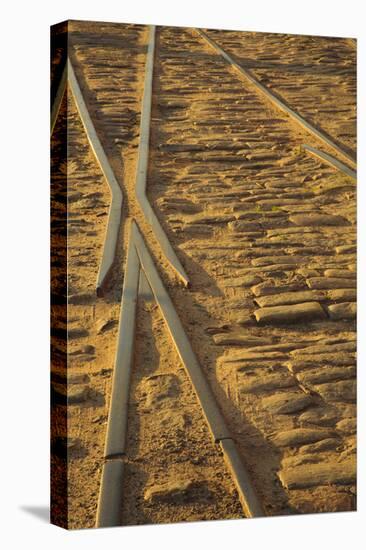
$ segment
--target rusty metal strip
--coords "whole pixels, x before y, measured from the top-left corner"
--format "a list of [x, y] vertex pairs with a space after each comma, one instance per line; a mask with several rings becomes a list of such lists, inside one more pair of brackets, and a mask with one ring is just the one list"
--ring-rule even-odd
[[185, 285], [189, 286], [189, 279], [185, 271], [173, 249], [158, 219], [147, 198], [146, 191], [149, 154], [150, 126], [151, 116], [152, 94], [153, 72], [155, 41], [155, 26], [150, 26], [149, 33], [149, 41], [146, 62], [144, 88], [141, 113], [140, 135], [136, 173], [136, 184], [135, 191], [137, 200], [143, 212], [146, 219], [151, 226], [155, 236], [159, 243], [164, 254]]
[[198, 34], [214, 49], [235, 69], [248, 80], [273, 103], [297, 122], [305, 129], [325, 143], [339, 154], [346, 158], [352, 165], [356, 166], [355, 153], [352, 156], [341, 147], [335, 143], [326, 135], [321, 131], [316, 128], [295, 111], [288, 106], [264, 86], [251, 72], [240, 65], [201, 29], [195, 29]]
[[111, 195], [111, 200], [110, 204], [101, 260], [98, 272], [96, 285], [97, 293], [101, 291], [107, 275], [113, 264], [115, 255], [122, 212], [122, 191], [120, 187], [100, 141], [89, 113], [81, 91], [70, 59], [68, 59], [68, 79], [78, 112], [90, 144], [109, 187]]
[[357, 172], [351, 169], [347, 166], [335, 158], [322, 151], [312, 147], [306, 144], [302, 145], [302, 147], [305, 151], [319, 158], [324, 161], [328, 164], [336, 168], [355, 180], [357, 180]]
[[244, 513], [246, 517], [259, 517], [266, 516], [253, 486], [250, 477], [238, 451], [236, 444], [233, 439], [223, 439], [220, 443], [227, 466], [232, 476], [238, 492], [240, 501], [243, 508]]
[[165, 288], [136, 223], [133, 221], [132, 230], [132, 234], [140, 261], [157, 303], [164, 318], [173, 341], [182, 362], [185, 367], [193, 386], [215, 442], [219, 441], [220, 439], [230, 437], [230, 433], [210, 387], [203, 373], [200, 365], [196, 357], [169, 295]]
[[65, 63], [60, 82], [52, 105], [51, 112], [51, 126], [50, 131], [52, 136], [54, 129], [59, 113], [61, 105], [62, 100], [65, 92], [67, 80], [67, 64]]

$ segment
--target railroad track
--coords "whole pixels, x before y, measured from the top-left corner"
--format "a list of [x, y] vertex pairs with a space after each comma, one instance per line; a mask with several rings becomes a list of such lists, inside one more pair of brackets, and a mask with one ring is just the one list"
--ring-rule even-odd
[[[341, 204], [345, 196], [354, 197], [353, 158], [347, 145], [339, 147], [339, 139], [322, 140], [323, 132], [310, 132], [283, 115], [249, 84], [237, 78], [220, 54], [212, 53], [213, 39], [190, 30], [128, 26], [122, 39], [118, 27], [111, 25], [99, 47], [95, 43], [96, 29], [86, 26], [72, 33], [68, 81], [73, 95], [68, 97], [74, 128], [75, 185], [84, 178], [89, 188], [96, 188], [95, 172], [102, 195], [87, 214], [94, 217], [99, 208], [108, 221], [93, 236], [92, 265], [84, 279], [97, 270], [98, 301], [84, 292], [82, 279], [71, 296], [77, 322], [89, 326], [83, 336], [76, 336], [70, 364], [80, 374], [80, 360], [86, 359], [89, 340], [93, 342], [93, 366], [70, 425], [80, 422], [80, 407], [99, 406], [109, 411], [104, 452], [105, 415], [93, 420], [81, 414], [86, 436], [98, 443], [84, 461], [93, 497], [81, 497], [74, 480], [76, 502], [86, 498], [89, 525], [95, 516], [95, 486], [101, 479], [97, 520], [99, 526], [179, 519], [252, 516], [291, 513], [301, 502], [321, 508], [330, 495], [338, 509], [350, 509], [353, 496], [352, 433], [339, 427], [351, 422], [353, 412], [354, 360], [354, 271], [354, 209]], [[296, 459], [300, 465], [304, 447], [318, 459], [312, 481], [295, 472]], [[116, 74], [122, 51], [128, 55], [127, 66], [137, 91], [130, 86], [124, 96]], [[342, 447], [344, 471], [336, 471], [323, 496], [315, 496], [335, 459], [335, 449]], [[122, 194], [111, 238], [110, 172]], [[129, 109], [127, 138], [120, 138], [117, 111]], [[337, 371], [324, 381], [324, 364], [333, 355]], [[299, 364], [314, 361], [313, 378], [304, 376]], [[118, 334], [116, 322], [119, 308], [115, 296], [124, 279]], [[170, 457], [182, 456], [182, 462], [160, 456], [171, 439]], [[78, 450], [70, 465], [71, 479], [76, 480]], [[328, 422], [317, 424], [312, 417], [328, 413]], [[342, 388], [347, 395], [345, 403], [332, 395]], [[280, 324], [284, 316], [294, 321], [290, 329]], [[108, 365], [114, 355], [113, 386]], [[92, 463], [103, 464], [101, 478]], [[80, 166], [80, 152], [89, 160]], [[107, 316], [105, 327], [94, 329]], [[102, 268], [107, 249], [108, 268]], [[84, 520], [76, 514], [76, 525]]]

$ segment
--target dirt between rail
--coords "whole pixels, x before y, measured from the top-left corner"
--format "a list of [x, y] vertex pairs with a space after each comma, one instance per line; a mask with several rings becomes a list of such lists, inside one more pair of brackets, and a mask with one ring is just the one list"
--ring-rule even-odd
[[[148, 28], [137, 25], [70, 22], [70, 56], [100, 138], [124, 193], [123, 216], [115, 265], [102, 297], [94, 295], [110, 197], [107, 185], [90, 148], [70, 93], [68, 99], [68, 163], [61, 168], [68, 176], [68, 433], [56, 433], [56, 449], [66, 445], [68, 456], [68, 519], [70, 528], [94, 527], [95, 523], [118, 326], [129, 220], [136, 218], [146, 242], [240, 450], [267, 515], [355, 510], [356, 393], [355, 386], [355, 244], [355, 182], [349, 177], [300, 150], [304, 142], [346, 161], [265, 100], [249, 83], [238, 77], [193, 29], [157, 28], [148, 188], [148, 197], [191, 281], [190, 290], [178, 283], [135, 199], [134, 182]], [[234, 484], [217, 445], [213, 444], [192, 388], [155, 301], [139, 297], [129, 412], [129, 423], [121, 523], [127, 525], [244, 517]], [[208, 35], [301, 113], [346, 148], [355, 149], [355, 50], [349, 40], [242, 32], [208, 31]]]

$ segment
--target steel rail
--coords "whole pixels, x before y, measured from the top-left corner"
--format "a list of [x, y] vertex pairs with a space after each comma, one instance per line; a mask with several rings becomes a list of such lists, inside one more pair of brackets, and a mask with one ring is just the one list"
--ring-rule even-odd
[[351, 155], [341, 147], [330, 139], [324, 132], [320, 131], [275, 95], [255, 77], [251, 72], [240, 65], [201, 29], [195, 29], [198, 34], [217, 52], [236, 70], [254, 85], [269, 100], [287, 114], [305, 129], [315, 136], [348, 160], [352, 165], [356, 166], [355, 154]]
[[136, 223], [133, 222], [131, 233], [136, 247], [140, 262], [162, 314], [179, 356], [186, 369], [193, 386], [215, 442], [231, 436], [220, 410], [217, 405], [211, 389], [204, 375], [196, 357], [169, 295], [166, 290], [162, 282], [159, 274]]
[[129, 391], [134, 348], [134, 343], [137, 297], [154, 299], [159, 307], [179, 356], [191, 381], [214, 442], [220, 445], [228, 468], [233, 478], [246, 517], [257, 517], [265, 515], [249, 476], [212, 391], [205, 377], [169, 295], [164, 287], [157, 269], [136, 223], [133, 219], [130, 226], [129, 242], [124, 285], [123, 288], [118, 336], [105, 448], [104, 459], [98, 503], [96, 523], [97, 527], [117, 526], [121, 523], [121, 507], [123, 495], [123, 485], [124, 461], [126, 449]]
[[62, 99], [64, 95], [66, 87], [67, 79], [67, 63], [65, 63], [62, 73], [58, 88], [52, 106], [51, 111], [50, 132], [52, 137], [54, 129], [58, 117], [61, 105]]
[[310, 145], [305, 144], [301, 146], [303, 150], [320, 159], [324, 161], [328, 164], [336, 168], [355, 180], [357, 180], [357, 172], [349, 168], [349, 167], [330, 155], [322, 151], [310, 146]]
[[252, 483], [248, 472], [242, 461], [241, 457], [234, 440], [228, 438], [220, 441], [220, 446], [223, 452], [225, 461], [233, 479], [239, 495], [239, 499], [246, 517], [263, 517], [265, 514]]
[[133, 358], [133, 347], [135, 332], [135, 324], [137, 295], [139, 283], [139, 275], [140, 265], [133, 238], [132, 229], [130, 229], [130, 235], [125, 274], [121, 303], [119, 326], [117, 340], [113, 379], [105, 448], [105, 456], [106, 458], [116, 455], [120, 455], [124, 453], [125, 449], [127, 426], [127, 415], [126, 411], [128, 406], [129, 386], [130, 375]]
[[96, 522], [95, 526], [98, 528], [105, 527], [112, 527], [121, 525], [121, 509], [123, 494], [122, 488], [125, 465], [123, 457], [117, 457], [112, 460], [105, 460], [102, 469], [101, 481], [98, 500]]
[[104, 453], [105, 461], [102, 468], [102, 473], [97, 510], [96, 527], [103, 527], [120, 525], [120, 515], [122, 499], [122, 480], [124, 469], [124, 459], [126, 444], [129, 393], [132, 363], [133, 359], [137, 294], [139, 283], [139, 276], [140, 266], [130, 229], [130, 234], [121, 304], [119, 325], [110, 404]]
[[68, 59], [68, 79], [78, 112], [86, 133], [89, 142], [109, 187], [111, 195], [111, 200], [109, 208], [106, 231], [103, 246], [102, 257], [99, 268], [97, 278], [96, 285], [97, 295], [101, 292], [107, 276], [113, 264], [115, 256], [119, 229], [121, 221], [123, 195], [114, 173], [96, 131], [84, 99], [79, 85], [70, 59]]
[[177, 273], [185, 286], [189, 286], [189, 278], [180, 262], [169, 241], [154, 211], [149, 202], [146, 194], [149, 152], [150, 131], [152, 98], [153, 70], [155, 45], [155, 26], [150, 26], [149, 31], [149, 40], [146, 61], [144, 87], [141, 112], [140, 133], [136, 174], [136, 181], [135, 190], [136, 198], [141, 208], [146, 219], [150, 225], [156, 238], [159, 243], [162, 250], [168, 261]]
[[145, 273], [148, 282], [165, 321], [179, 356], [191, 381], [197, 397], [215, 443], [219, 443], [224, 454], [225, 461], [232, 476], [239, 494], [239, 498], [246, 517], [260, 517], [265, 515], [247, 470], [243, 463], [235, 442], [232, 437], [212, 391], [204, 375], [200, 365], [194, 353], [189, 340], [169, 295], [164, 286], [136, 223], [132, 222], [133, 224], [131, 233], [133, 237], [141, 265]]

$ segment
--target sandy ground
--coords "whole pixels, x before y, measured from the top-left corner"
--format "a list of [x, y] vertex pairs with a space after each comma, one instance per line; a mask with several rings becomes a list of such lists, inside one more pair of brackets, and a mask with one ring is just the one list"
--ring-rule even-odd
[[[163, 28], [157, 29], [148, 189], [149, 200], [191, 280], [191, 289], [184, 289], [177, 280], [135, 201], [134, 182], [148, 29], [144, 26], [73, 22], [69, 24], [71, 58], [95, 125], [124, 194], [123, 215], [115, 264], [103, 296], [96, 298], [95, 285], [110, 198], [108, 187], [92, 154], [70, 92], [57, 124], [68, 122], [68, 162], [60, 167], [68, 181], [68, 424], [54, 432], [55, 446], [66, 445], [68, 452], [68, 522], [70, 528], [94, 527], [95, 522], [118, 323], [129, 219], [136, 218], [194, 349], [229, 424], [268, 515], [355, 510], [355, 213], [355, 182], [347, 176], [300, 150], [303, 143], [334, 153], [265, 100], [243, 79], [238, 77], [193, 29]], [[156, 304], [148, 298], [139, 299], [129, 414], [128, 446], [121, 517], [123, 524], [161, 523], [244, 517], [236, 491], [218, 448], [212, 442], [193, 391]], [[348, 150], [355, 149], [355, 50], [349, 40], [272, 34], [207, 31], [214, 40], [312, 123], [319, 126]], [[55, 381], [55, 391], [62, 395], [64, 388]]]

